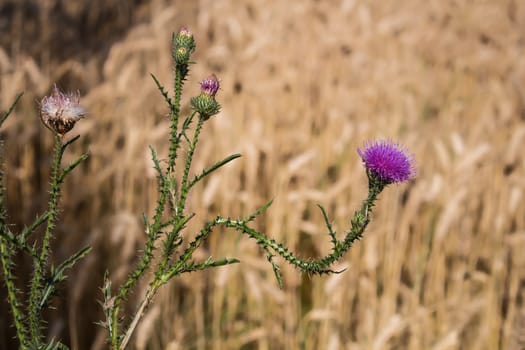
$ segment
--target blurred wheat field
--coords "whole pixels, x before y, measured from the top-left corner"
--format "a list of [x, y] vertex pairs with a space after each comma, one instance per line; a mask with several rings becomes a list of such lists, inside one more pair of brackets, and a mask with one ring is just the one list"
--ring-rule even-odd
[[[194, 173], [229, 154], [240, 152], [244, 157], [221, 170], [192, 192], [189, 207], [198, 215], [189, 226], [189, 236], [214, 215], [244, 216], [273, 197], [274, 205], [255, 223], [272, 238], [283, 241], [301, 256], [315, 258], [331, 248], [317, 203], [324, 205], [341, 234], [366, 193], [366, 177], [355, 149], [368, 139], [378, 137], [397, 139], [413, 151], [418, 165], [418, 178], [409, 185], [392, 186], [382, 193], [366, 235], [336, 267], [345, 273], [320, 277], [305, 276], [283, 264], [284, 290], [279, 290], [266, 258], [253, 242], [230, 231], [215, 231], [200, 257], [238, 257], [242, 264], [184, 276], [164, 288], [147, 314], [133, 342], [133, 349], [412, 349], [525, 349], [525, 156], [525, 3], [517, 0], [367, 1], [259, 1], [255, 0], [147, 1], [0, 1], [0, 110], [6, 110], [18, 92], [25, 91], [24, 98], [2, 131], [9, 219], [20, 228], [45, 208], [52, 138], [36, 117], [37, 102], [55, 83], [66, 89], [79, 90], [90, 115], [73, 130], [83, 136], [68, 160], [89, 149], [90, 159], [65, 182], [57, 241], [53, 242], [57, 263], [87, 243], [94, 248], [90, 256], [73, 270], [56, 309], [48, 314], [51, 336], [60, 337], [75, 349], [104, 349], [104, 330], [93, 323], [102, 318], [100, 288], [105, 267], [118, 282], [127, 275], [145, 238], [140, 215], [152, 212], [156, 198], [155, 177], [147, 146], [152, 145], [165, 156], [168, 130], [167, 110], [148, 73], [154, 73], [165, 86], [171, 86], [170, 35], [185, 24], [194, 32], [198, 45], [184, 101], [198, 93], [198, 81], [214, 71], [220, 78], [222, 112], [206, 125], [194, 164]], [[0, 350], [13, 347], [11, 322], [1, 285]], [[28, 261], [21, 257], [19, 266], [27, 272]]]

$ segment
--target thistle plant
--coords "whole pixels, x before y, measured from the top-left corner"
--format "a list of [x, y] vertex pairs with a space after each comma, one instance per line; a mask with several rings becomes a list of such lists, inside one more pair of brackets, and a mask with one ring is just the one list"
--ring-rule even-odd
[[[10, 305], [20, 349], [61, 349], [66, 348], [62, 343], [53, 340], [46, 343], [42, 332], [46, 324], [42, 317], [42, 313], [49, 305], [52, 298], [57, 292], [57, 286], [66, 279], [66, 271], [72, 267], [91, 250], [90, 246], [83, 248], [56, 267], [49, 266], [50, 249], [59, 212], [58, 205], [61, 192], [61, 186], [69, 173], [88, 157], [85, 153], [66, 167], [62, 167], [62, 158], [67, 148], [77, 140], [79, 135], [67, 141], [63, 138], [67, 132], [71, 130], [76, 122], [85, 116], [85, 110], [80, 106], [78, 94], [64, 94], [55, 86], [53, 94], [43, 99], [40, 105], [40, 117], [46, 127], [54, 133], [55, 145], [51, 173], [48, 208], [45, 212], [41, 214], [28, 226], [19, 232], [13, 232], [7, 222], [7, 215], [4, 202], [3, 179], [3, 172], [0, 172], [0, 231], [0, 256], [4, 280], [8, 293], [8, 298]], [[15, 266], [13, 258], [18, 251], [24, 252], [32, 258], [33, 270], [25, 305], [22, 301], [22, 294], [15, 282]], [[19, 95], [11, 107], [0, 120], [0, 127], [12, 112], [21, 95]], [[33, 236], [40, 226], [44, 226], [44, 232], [41, 240], [34, 239]]]
[[[333, 270], [333, 266], [363, 234], [371, 219], [371, 213], [378, 196], [388, 185], [408, 181], [415, 176], [414, 159], [404, 147], [391, 141], [381, 140], [367, 142], [358, 151], [368, 175], [368, 195], [350, 221], [350, 226], [341, 236], [336, 233], [324, 208], [320, 207], [332, 246], [331, 252], [319, 259], [301, 258], [285, 246], [255, 229], [252, 222], [272, 205], [271, 201], [247, 216], [239, 218], [217, 216], [205, 222], [199, 232], [188, 232], [187, 225], [196, 215], [188, 208], [187, 200], [193, 188], [209, 175], [241, 156], [233, 153], [192, 176], [192, 165], [202, 129], [207, 121], [218, 114], [221, 108], [216, 96], [220, 88], [220, 80], [213, 74], [201, 81], [199, 95], [190, 99], [191, 114], [181, 117], [181, 100], [183, 87], [193, 63], [190, 58], [196, 47], [193, 35], [186, 27], [172, 37], [172, 53], [174, 78], [173, 91], [171, 95], [153, 74], [152, 78], [166, 104], [171, 124], [167, 135], [169, 147], [167, 156], [160, 158], [155, 149], [150, 147], [152, 161], [157, 177], [158, 198], [152, 217], [142, 215], [146, 242], [127, 278], [116, 287], [107, 271], [104, 278], [102, 307], [106, 318], [99, 323], [107, 330], [109, 349], [119, 350], [127, 347], [145, 312], [160, 288], [176, 277], [185, 273], [238, 263], [237, 259], [228, 257], [197, 260], [193, 254], [213, 232], [215, 228], [222, 227], [249, 237], [259, 246], [271, 265], [279, 287], [283, 284], [280, 268], [274, 257], [279, 256], [302, 272], [316, 275], [342, 272]], [[79, 136], [66, 140], [66, 135], [86, 113], [80, 104], [79, 95], [63, 93], [55, 86], [52, 94], [40, 102], [40, 117], [45, 126], [53, 132], [55, 140], [54, 160], [52, 165], [48, 209], [20, 232], [13, 232], [6, 221], [3, 187], [0, 187], [0, 247], [3, 275], [20, 349], [66, 349], [66, 346], [56, 341], [46, 342], [44, 337], [45, 323], [42, 318], [42, 312], [56, 293], [56, 286], [66, 278], [65, 272], [89, 252], [89, 246], [82, 249], [55, 268], [49, 266], [50, 249], [59, 212], [58, 208], [61, 188], [68, 174], [88, 156], [83, 155], [66, 167], [61, 165], [64, 152]], [[33, 271], [26, 299], [15, 285], [16, 272], [13, 257], [18, 251], [28, 254], [33, 260]], [[141, 280], [145, 280], [147, 287], [135, 310], [125, 310], [126, 302]], [[32, 234], [43, 226], [43, 237], [37, 240]], [[9, 116], [20, 96], [1, 119], [0, 124]]]

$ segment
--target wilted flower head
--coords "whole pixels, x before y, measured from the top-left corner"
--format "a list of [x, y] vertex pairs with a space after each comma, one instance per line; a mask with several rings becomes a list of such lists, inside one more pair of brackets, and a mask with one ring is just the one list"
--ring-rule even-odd
[[415, 168], [413, 156], [408, 153], [407, 149], [399, 144], [386, 140], [372, 141], [366, 142], [362, 148], [358, 148], [357, 152], [362, 159], [367, 169], [373, 176], [377, 176], [380, 180], [386, 183], [400, 183], [406, 181], [415, 177]]
[[40, 116], [44, 124], [50, 129], [62, 136], [73, 128], [76, 122], [86, 115], [85, 109], [79, 104], [80, 100], [79, 93], [62, 93], [55, 84], [52, 94], [43, 98], [40, 103]]
[[216, 94], [220, 87], [220, 84], [218, 79], [216, 75], [212, 74], [200, 82], [200, 87], [201, 85], [201, 91], [206, 94], [210, 96], [215, 97]]

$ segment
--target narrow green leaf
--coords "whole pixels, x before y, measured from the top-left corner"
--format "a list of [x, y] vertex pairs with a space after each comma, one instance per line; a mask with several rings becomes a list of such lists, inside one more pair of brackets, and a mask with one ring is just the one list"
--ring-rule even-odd
[[258, 216], [268, 209], [272, 204], [273, 203], [273, 199], [255, 211], [254, 213], [243, 220], [245, 223], [249, 222], [253, 220]]
[[240, 263], [240, 260], [236, 258], [223, 258], [219, 260], [211, 260], [207, 262], [206, 267], [219, 267], [221, 266], [233, 264]]
[[69, 348], [65, 345], [57, 341], [53, 340], [51, 342], [46, 345], [44, 349], [47, 350], [69, 350]]
[[273, 271], [279, 287], [281, 290], [283, 287], [283, 283], [282, 276], [280, 272], [280, 268], [277, 263], [276, 264], [273, 260], [274, 255], [273, 254], [269, 254], [267, 258], [268, 258], [268, 260], [271, 264]]
[[13, 111], [20, 99], [23, 95], [23, 93], [19, 93], [10, 107], [0, 118], [0, 128], [4, 122], [9, 116]]
[[150, 75], [154, 81], [158, 89], [164, 98], [171, 110], [172, 106], [172, 102], [171, 99], [168, 94], [168, 93], [159, 81], [154, 74], [150, 73]]
[[62, 170], [61, 174], [58, 180], [60, 184], [61, 183], [62, 183], [67, 175], [83, 161], [87, 159], [88, 157], [88, 155], [87, 154], [83, 154], [66, 168]]
[[41, 300], [39, 306], [41, 309], [45, 306], [47, 302], [55, 293], [57, 284], [65, 280], [68, 277], [64, 274], [66, 270], [72, 268], [75, 264], [77, 262], [84, 257], [91, 251], [91, 247], [88, 246], [81, 249], [76, 253], [60, 264], [56, 269], [52, 269], [51, 273], [51, 277], [47, 279], [47, 282], [43, 290]]
[[3, 238], [8, 242], [18, 249], [20, 249], [24, 251], [33, 257], [33, 258], [37, 260], [40, 258], [39, 257], [34, 246], [32, 246], [28, 245], [26, 241], [19, 235], [20, 236], [15, 236], [8, 228], [6, 229], [4, 224], [4, 228], [1, 230], [0, 234], [1, 238]]
[[48, 219], [49, 214], [48, 210], [42, 214], [38, 216], [30, 226], [24, 228], [20, 235], [22, 243], [23, 242], [25, 242], [28, 237], [42, 224]]
[[66, 149], [68, 147], [80, 138], [80, 135], [76, 135], [76, 136], [67, 141], [66, 143], [62, 144], [61, 149], [61, 153], [63, 153]]
[[149, 146], [151, 153], [152, 160], [154, 164], [154, 169], [156, 170], [158, 179], [162, 181], [161, 182], [162, 184], [166, 182], [166, 178], [162, 171], [162, 168], [160, 164], [156, 150], [151, 146]]
[[334, 246], [333, 248], [336, 249], [338, 242], [336, 235], [336, 233], [333, 229], [325, 209], [322, 205], [318, 204], [318, 206], [320, 209], [322, 213], [325, 223], [326, 226], [329, 232], [330, 238], [331, 236], [331, 241]]
[[235, 258], [224, 258], [217, 260], [213, 260], [212, 257], [208, 257], [204, 262], [196, 264], [193, 260], [181, 267], [177, 265], [172, 266], [167, 272], [163, 275], [162, 280], [166, 282], [175, 276], [180, 274], [204, 270], [208, 268], [217, 267], [234, 264], [240, 263], [240, 260]]
[[239, 154], [233, 154], [203, 170], [204, 171], [200, 174], [194, 177], [194, 179], [190, 182], [189, 187], [190, 188], [203, 178], [205, 177], [214, 171], [232, 161], [235, 159], [239, 158], [242, 156]]

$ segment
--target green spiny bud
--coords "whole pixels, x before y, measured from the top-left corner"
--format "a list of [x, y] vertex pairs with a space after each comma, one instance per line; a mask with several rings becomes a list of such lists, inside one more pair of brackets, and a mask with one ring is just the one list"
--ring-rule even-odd
[[201, 119], [206, 120], [212, 116], [219, 113], [221, 107], [219, 103], [215, 100], [215, 96], [218, 91], [220, 87], [220, 83], [218, 79], [215, 74], [213, 74], [206, 78], [200, 83], [201, 87], [201, 93], [199, 96], [191, 98], [191, 105], [192, 109], [199, 113]]
[[190, 56], [191, 53], [184, 47], [180, 47], [176, 49], [175, 48], [174, 54], [175, 62], [178, 64], [187, 64], [189, 60]]
[[174, 40], [174, 55], [177, 63], [182, 64], [187, 64], [190, 56], [194, 51], [196, 46], [194, 38], [192, 33], [184, 26], [175, 37]]
[[204, 120], [208, 120], [212, 116], [219, 113], [221, 107], [219, 103], [215, 99], [215, 98], [209, 95], [203, 93], [198, 96], [191, 98], [191, 105], [192, 109], [199, 113], [200, 117]]

